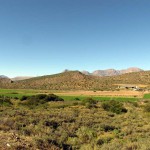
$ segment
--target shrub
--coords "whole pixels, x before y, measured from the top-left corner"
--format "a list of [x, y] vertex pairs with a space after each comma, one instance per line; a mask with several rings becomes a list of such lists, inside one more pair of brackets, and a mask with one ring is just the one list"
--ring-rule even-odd
[[57, 122], [53, 121], [45, 121], [44, 124], [46, 126], [53, 127], [55, 130], [59, 125]]
[[44, 99], [48, 96], [45, 94], [39, 94], [33, 97], [36, 97], [38, 99]]
[[28, 96], [22, 96], [20, 100], [23, 101], [28, 99]]
[[86, 106], [86, 108], [90, 108], [88, 109], [95, 107], [96, 107], [97, 101], [91, 98], [86, 98], [82, 100], [82, 104]]
[[52, 94], [48, 95], [44, 94], [39, 94], [37, 95], [25, 97], [24, 95], [23, 99], [25, 100], [26, 98], [26, 102], [23, 104], [30, 106], [36, 106], [47, 103], [47, 102], [54, 101], [64, 101], [64, 100], [56, 95]]
[[139, 106], [137, 102], [130, 102], [134, 107], [138, 107]]
[[45, 101], [49, 102], [50, 101], [65, 101], [60, 97], [59, 96], [52, 94], [50, 94], [45, 97]]
[[88, 103], [89, 104], [96, 104], [97, 102], [97, 101], [91, 98], [86, 98], [82, 100], [83, 105], [84, 104]]
[[90, 109], [93, 108], [97, 108], [95, 104], [86, 103], [86, 105], [85, 103], [86, 108]]
[[9, 97], [7, 97], [1, 96], [0, 99], [0, 106], [8, 106], [12, 105], [12, 102], [11, 102]]
[[80, 101], [78, 100], [80, 100], [77, 96], [74, 100]]
[[96, 132], [92, 129], [85, 126], [81, 126], [77, 131], [76, 134], [79, 139], [80, 139], [79, 142], [82, 143], [89, 143], [97, 136]]
[[123, 104], [117, 101], [113, 100], [105, 102], [102, 103], [102, 105], [103, 109], [107, 111], [110, 111], [114, 113], [119, 114], [125, 112], [123, 113], [127, 112], [127, 109], [123, 107]]
[[98, 139], [96, 144], [99, 145], [103, 145], [105, 143], [109, 143], [113, 138], [110, 136], [108, 136], [104, 137], [106, 136], [102, 137]]
[[150, 103], [147, 103], [144, 107], [144, 111], [146, 112], [150, 112]]
[[103, 124], [101, 127], [105, 132], [112, 131], [116, 129], [116, 127], [115, 126], [107, 125]]
[[14, 97], [15, 101], [16, 100], [20, 99], [18, 97]]

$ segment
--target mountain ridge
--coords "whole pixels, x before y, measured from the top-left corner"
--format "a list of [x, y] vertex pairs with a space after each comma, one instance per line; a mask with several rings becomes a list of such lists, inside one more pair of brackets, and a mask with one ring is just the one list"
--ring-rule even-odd
[[[130, 67], [130, 68], [119, 70], [113, 69], [97, 70], [94, 71], [90, 73], [90, 72], [85, 70], [81, 71], [77, 70], [70, 70], [66, 69], [63, 71], [62, 70], [62, 74], [64, 72], [77, 71], [78, 71], [86, 75], [101, 76], [114, 76], [123, 74], [133, 72], [139, 72], [144, 71], [144, 70], [137, 67]], [[11, 78], [8, 77], [4, 75], [0, 75], [0, 78], [8, 78], [12, 80], [13, 81], [25, 80], [28, 79], [36, 77], [34, 76], [18, 76]], [[46, 75], [41, 75], [44, 76]]]
[[106, 76], [115, 76], [127, 73], [138, 72], [144, 71], [145, 70], [135, 67], [131, 67], [129, 68], [120, 70], [112, 69], [100, 70], [96, 70], [91, 73], [87, 71], [83, 70], [85, 71], [82, 71], [82, 73], [88, 75], [101, 76], [101, 77]]
[[116, 90], [119, 84], [131, 84], [138, 85], [136, 84], [148, 85], [146, 86], [150, 87], [150, 71], [145, 71], [129, 73], [124, 74], [116, 76], [102, 76], [104, 77], [90, 75], [86, 75], [78, 71], [66, 71], [68, 72], [64, 72], [57, 74], [43, 76], [31, 78], [29, 79], [11, 82], [3, 83], [5, 84], [0, 84], [0, 88], [20, 89], [32, 89], [51, 90], [105, 90], [107, 91], [112, 90]]

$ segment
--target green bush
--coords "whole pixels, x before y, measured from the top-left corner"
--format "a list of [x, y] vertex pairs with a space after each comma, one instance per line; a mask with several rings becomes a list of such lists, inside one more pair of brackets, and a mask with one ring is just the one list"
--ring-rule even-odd
[[82, 100], [83, 105], [84, 104], [88, 103], [89, 104], [97, 104], [97, 101], [91, 98], [86, 98]]
[[26, 100], [23, 104], [30, 106], [36, 106], [47, 103], [47, 102], [54, 101], [64, 101], [64, 100], [56, 95], [52, 94], [47, 95], [45, 94], [37, 94], [39, 95], [30, 96], [26, 97], [25, 95], [23, 98], [25, 100]]
[[11, 102], [9, 97], [0, 96], [0, 106], [8, 106], [12, 105], [12, 102]]
[[73, 99], [77, 101], [81, 100], [77, 97], [75, 98]]
[[50, 94], [46, 96], [45, 99], [47, 102], [54, 101], [65, 101], [60, 97], [59, 96], [52, 94]]
[[102, 106], [104, 110], [114, 112], [112, 113], [120, 114], [124, 112], [124, 113], [127, 112], [127, 109], [122, 106], [124, 105], [120, 102], [113, 100], [105, 102], [104, 103], [103, 101]]
[[15, 101], [16, 100], [20, 99], [18, 97], [14, 97]]
[[118, 129], [114, 126], [103, 124], [101, 127], [105, 132], [112, 131], [116, 129]]
[[81, 104], [86, 106], [86, 108], [90, 108], [88, 109], [95, 107], [96, 107], [97, 101], [91, 98], [86, 98], [84, 99], [83, 99]]
[[137, 102], [130, 102], [134, 107], [138, 107], [139, 106]]
[[20, 100], [23, 101], [28, 99], [28, 96], [22, 96]]
[[144, 107], [145, 112], [150, 112], [150, 103], [147, 103]]

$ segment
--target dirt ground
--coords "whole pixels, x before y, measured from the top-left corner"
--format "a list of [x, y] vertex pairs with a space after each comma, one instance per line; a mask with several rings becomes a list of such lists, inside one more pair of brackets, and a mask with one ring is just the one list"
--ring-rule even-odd
[[54, 94], [63, 95], [74, 96], [78, 95], [82, 96], [86, 95], [84, 96], [116, 96], [121, 97], [119, 96], [126, 97], [133, 97], [137, 96], [135, 97], [141, 97], [139, 98], [144, 97], [142, 96], [146, 93], [139, 91], [132, 91], [126, 90], [123, 90], [119, 91], [95, 91], [97, 92], [91, 91], [69, 91], [56, 93]]

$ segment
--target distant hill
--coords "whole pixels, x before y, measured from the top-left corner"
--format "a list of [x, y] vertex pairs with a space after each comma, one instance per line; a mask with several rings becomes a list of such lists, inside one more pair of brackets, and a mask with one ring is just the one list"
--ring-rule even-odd
[[10, 80], [7, 76], [1, 75], [0, 76], [0, 88], [6, 87], [10, 85], [8, 84], [11, 84], [12, 80], [11, 82], [11, 78]]
[[88, 75], [101, 76], [101, 77], [106, 76], [115, 76], [127, 73], [138, 72], [145, 71], [139, 68], [133, 67], [131, 68], [130, 68], [122, 70], [109, 69], [105, 70], [97, 70], [91, 73], [90, 73], [87, 71], [82, 71], [82, 73]]
[[8, 77], [4, 75], [0, 75], [0, 78], [8, 78]]
[[85, 71], [82, 71], [83, 74], [88, 75], [93, 75], [89, 72], [84, 70]]
[[[100, 89], [100, 86], [97, 81], [99, 78], [100, 77], [88, 76], [90, 75], [85, 75], [78, 71], [68, 71], [66, 72], [60, 73], [58, 74], [45, 76], [37, 77], [25, 80], [19, 81], [17, 81], [10, 85], [10, 87], [17, 88], [22, 88], [45, 89], [62, 90], [77, 90], [84, 89], [82, 90], [92, 89], [95, 87], [99, 87]], [[92, 84], [95, 83], [94, 85]]]
[[136, 72], [140, 72], [145, 70], [139, 68], [133, 67], [130, 68], [122, 70], [118, 70], [119, 73], [122, 74]]
[[53, 75], [42, 76], [19, 81], [14, 81], [14, 82], [10, 84], [5, 86], [5, 88], [11, 88], [28, 89], [42, 89], [59, 90], [86, 90], [101, 89], [101, 90], [105, 88], [105, 89], [108, 88], [108, 83], [103, 81], [103, 79], [99, 77], [88, 75], [86, 75], [78, 71], [68, 71], [66, 72], [65, 72]]
[[12, 81], [16, 81], [28, 79], [32, 78], [34, 77], [28, 76], [20, 76], [12, 78], [11, 79]]
[[[116, 89], [118, 83], [119, 84], [143, 84], [150, 85], [150, 71], [145, 71], [129, 73], [124, 74], [116, 76], [106, 76], [102, 77], [90, 75], [86, 75], [78, 71], [66, 71], [68, 72], [59, 73], [59, 74], [36, 77], [24, 80], [19, 81], [9, 82], [9, 84], [3, 84], [3, 87], [7, 88], [32, 89], [40, 89], [59, 90], [112, 90]], [[0, 86], [1, 88], [1, 83]]]
[[92, 73], [92, 75], [97, 76], [111, 76], [120, 75], [120, 72], [114, 69], [109, 69], [107, 70], [97, 70]]
[[150, 86], [150, 71], [142, 71], [140, 72], [136, 72], [128, 73], [117, 76], [110, 77], [110, 80], [113, 80], [113, 83], [117, 83], [132, 84], [149, 84]]

